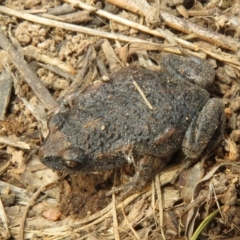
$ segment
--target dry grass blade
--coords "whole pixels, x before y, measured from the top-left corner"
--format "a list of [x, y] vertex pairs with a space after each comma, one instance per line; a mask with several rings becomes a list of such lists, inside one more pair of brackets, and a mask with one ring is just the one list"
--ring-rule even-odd
[[2, 227], [5, 229], [3, 230], [4, 232], [3, 234], [6, 239], [9, 239], [11, 235], [8, 228], [8, 220], [6, 214], [4, 210], [4, 207], [2, 203], [1, 198], [0, 199], [0, 217], [2, 225]]
[[141, 238], [139, 236], [132, 226], [132, 223], [131, 225], [124, 211], [123, 207], [121, 208], [122, 212], [122, 213], [124, 217], [125, 221], [127, 225], [131, 230], [136, 238], [137, 239], [139, 240]]
[[113, 222], [114, 232], [114, 236], [116, 240], [120, 240], [119, 232], [118, 229], [119, 229], [117, 217], [116, 206], [116, 201], [115, 194], [113, 194], [112, 197], [112, 207], [113, 205], [112, 210]]
[[138, 42], [129, 42], [131, 43], [127, 43], [126, 45], [119, 49], [116, 49], [117, 53], [118, 52], [121, 59], [124, 65], [126, 65], [128, 56], [139, 51], [145, 50], [148, 51], [161, 51], [178, 54], [181, 54], [181, 52], [179, 48], [180, 47], [175, 44], [158, 44], [150, 42], [147, 44], [146, 45]]
[[157, 200], [159, 212], [159, 219], [161, 232], [163, 240], [167, 240], [166, 239], [163, 229], [163, 208], [162, 199], [161, 186], [159, 178], [156, 175], [155, 179], [156, 189], [158, 199]]
[[149, 109], [153, 110], [153, 108], [149, 101], [147, 99], [145, 95], [138, 84], [137, 83], [136, 81], [133, 81], [133, 83], [136, 88], [145, 102]]

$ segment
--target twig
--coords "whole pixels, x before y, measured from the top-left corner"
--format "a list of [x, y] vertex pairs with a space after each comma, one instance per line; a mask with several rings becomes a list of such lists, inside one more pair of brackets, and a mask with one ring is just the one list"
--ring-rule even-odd
[[90, 11], [85, 10], [83, 11], [79, 11], [71, 13], [65, 14], [66, 15], [61, 15], [58, 17], [57, 17], [54, 15], [46, 14], [42, 14], [42, 17], [45, 17], [50, 19], [59, 20], [64, 22], [75, 23], [83, 23], [91, 21], [94, 18], [90, 16]]
[[101, 75], [104, 80], [109, 80], [108, 73], [107, 69], [103, 61], [100, 57], [96, 57], [96, 61], [95, 59], [98, 68]]
[[191, 23], [183, 19], [176, 17], [165, 12], [161, 12], [162, 17], [166, 25], [173, 28], [185, 33], [190, 34], [194, 34], [199, 38], [208, 42], [212, 43], [216, 46], [219, 46], [223, 48], [231, 50], [235, 52], [239, 50], [240, 46], [240, 42], [237, 41], [230, 37], [211, 31], [196, 24]]
[[59, 58], [50, 57], [47, 55], [42, 53], [40, 49], [31, 45], [24, 48], [23, 47], [24, 55], [25, 55], [47, 64], [50, 65], [60, 68], [63, 71], [67, 72], [71, 74], [75, 74], [76, 72], [76, 70], [70, 65], [58, 59]]
[[[83, 27], [70, 24], [61, 22], [32, 15], [25, 12], [20, 12], [15, 10], [0, 6], [0, 12], [27, 20], [35, 22], [41, 24], [53, 27], [56, 27], [68, 30], [85, 33], [86, 34], [97, 36], [105, 38], [117, 40], [125, 42], [133, 42], [146, 43], [143, 45], [148, 46], [148, 50], [157, 49], [179, 54], [179, 49], [174, 49], [169, 48], [169, 50], [166, 45], [154, 43], [136, 38], [126, 36], [112, 33], [105, 32], [94, 29], [90, 29], [86, 27]], [[156, 30], [152, 30], [138, 23], [139, 27], [137, 29], [147, 32], [156, 36], [163, 37], [167, 35], [167, 33], [160, 29]], [[183, 46], [190, 49], [197, 51], [198, 50], [198, 46], [179, 38], [176, 38], [176, 41]], [[124, 24], [124, 20], [130, 22], [127, 25], [134, 27], [136, 23], [116, 16], [112, 14], [107, 13], [116, 18], [111, 18], [115, 21], [117, 21], [116, 17], [121, 19], [117, 22]], [[104, 12], [106, 11], [100, 10]]]
[[0, 76], [0, 87], [1, 91], [0, 98], [0, 120], [4, 120], [5, 115], [6, 111], [9, 101], [11, 93], [12, 85], [12, 78], [10, 74], [9, 74], [7, 70], [4, 70]]
[[118, 58], [115, 53], [111, 45], [108, 40], [105, 40], [102, 45], [102, 49], [106, 58], [108, 63], [109, 63], [109, 67], [111, 71], [111, 72], [115, 72], [121, 68], [120, 61], [119, 62]]
[[27, 62], [25, 60], [23, 55], [21, 51], [10, 42], [2, 31], [0, 31], [0, 44], [1, 48], [7, 51], [9, 55], [11, 60], [23, 76], [25, 81], [27, 82], [37, 96], [43, 103], [46, 107], [47, 109], [51, 109], [58, 105], [57, 104], [45, 86], [40, 80], [35, 73], [29, 66]]
[[[48, 26], [55, 27], [72, 31], [80, 32], [83, 33], [96, 36], [103, 37], [116, 40], [127, 42], [131, 42], [131, 41], [135, 42], [150, 43], [147, 41], [136, 38], [126, 36], [117, 34], [100, 31], [95, 29], [91, 29], [84, 27], [66, 23], [61, 22], [49, 19], [47, 19], [23, 12], [17, 11], [6, 7], [0, 6], [0, 12], [9, 15], [13, 16], [27, 20], [41, 24]], [[160, 43], [159, 46], [161, 46]]]
[[132, 11], [137, 14], [139, 14], [145, 17], [145, 20], [147, 24], [154, 27], [159, 26], [162, 21], [160, 13], [160, 8], [156, 7], [156, 4], [154, 7], [150, 6], [146, 0], [107, 0], [107, 2], [109, 2], [112, 4], [120, 7], [127, 10]]
[[0, 136], [0, 143], [8, 145], [15, 147], [17, 147], [23, 149], [28, 149], [29, 151], [30, 147], [29, 144], [25, 143], [26, 142], [18, 141], [20, 140], [16, 137], [14, 138], [15, 137], [10, 137]]
[[70, 13], [75, 12], [75, 8], [72, 5], [68, 4], [62, 4], [64, 5], [57, 6], [53, 8], [49, 8], [47, 11], [48, 14], [55, 15], [61, 15]]
[[[154, 30], [141, 24], [128, 20], [119, 16], [117, 16], [106, 11], [99, 9], [96, 8], [80, 1], [78, 0], [63, 0], [66, 2], [71, 3], [75, 6], [77, 6], [83, 9], [91, 11], [95, 11], [95, 14], [117, 22], [130, 27], [133, 28], [134, 28], [152, 35], [155, 36], [162, 38], [165, 38], [166, 32], [163, 31], [165, 30], [160, 29]], [[188, 42], [187, 41], [174, 36], [175, 40], [180, 44], [185, 47], [196, 51], [197, 49], [198, 51], [198, 46], [192, 43]]]
[[73, 74], [69, 72], [67, 72], [61, 69], [57, 66], [50, 65], [44, 64], [37, 62], [37, 65], [54, 73], [66, 79], [68, 79], [72, 82], [74, 79], [74, 74]]
[[[231, 55], [224, 52], [218, 52], [208, 51], [207, 49], [201, 48], [200, 49], [201, 51], [218, 60], [229, 63], [233, 64], [233, 66], [239, 70], [240, 70], [240, 63], [236, 56]], [[235, 65], [237, 66], [234, 66]]]
[[76, 91], [82, 84], [84, 80], [84, 78], [86, 74], [92, 59], [95, 58], [95, 54], [94, 49], [90, 46], [89, 45], [87, 52], [85, 56], [82, 64], [81, 69], [76, 76], [74, 80], [71, 84], [68, 90], [68, 94], [69, 93]]

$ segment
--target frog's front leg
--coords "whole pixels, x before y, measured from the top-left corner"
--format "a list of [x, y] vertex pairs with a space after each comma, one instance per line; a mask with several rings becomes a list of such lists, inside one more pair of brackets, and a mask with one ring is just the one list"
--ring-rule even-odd
[[121, 194], [119, 200], [122, 200], [134, 193], [142, 191], [149, 181], [166, 166], [171, 159], [173, 155], [166, 156], [168, 157], [163, 157], [153, 156], [149, 154], [144, 154], [143, 156], [138, 163], [135, 174], [130, 182], [122, 186], [113, 189], [105, 194], [108, 196], [114, 193], [112, 192], [117, 193], [121, 192]]
[[123, 199], [127, 197], [136, 192], [138, 192], [142, 190], [151, 179], [152, 176], [154, 159], [151, 155], [146, 154], [146, 155], [142, 156], [144, 157], [139, 161], [139, 165], [137, 167], [136, 172], [132, 180], [128, 184], [124, 185], [124, 187], [121, 195], [121, 199]]
[[184, 152], [187, 158], [194, 159], [199, 159], [199, 157], [209, 154], [211, 152], [221, 139], [223, 135], [224, 126], [225, 124], [224, 107], [223, 102], [219, 99], [213, 98], [208, 101], [199, 114], [195, 116], [187, 130], [184, 137], [182, 145], [183, 152]]
[[149, 181], [151, 179], [153, 171], [154, 159], [151, 155], [145, 154], [141, 160], [140, 160], [136, 170], [136, 172], [133, 178], [130, 182], [125, 185], [121, 186], [118, 188], [113, 189], [113, 190], [108, 192], [107, 195], [113, 194], [112, 193], [112, 192], [116, 193], [121, 192], [121, 194], [120, 199], [124, 199], [134, 193], [143, 190], [143, 189]]

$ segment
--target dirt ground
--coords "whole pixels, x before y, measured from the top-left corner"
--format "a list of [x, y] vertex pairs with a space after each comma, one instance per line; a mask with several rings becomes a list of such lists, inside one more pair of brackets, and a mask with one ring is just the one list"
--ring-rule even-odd
[[[128, 0], [110, 1], [42, 0], [27, 1], [8, 0], [0, 2], [0, 156], [0, 239], [216, 239], [240, 239], [240, 170], [239, 166], [240, 136], [240, 5], [239, 0], [217, 0], [207, 1], [190, 0], [162, 1]], [[160, 55], [165, 52], [188, 56], [191, 55], [206, 59], [213, 65], [216, 73], [215, 81], [209, 89], [211, 96], [221, 98], [225, 106], [226, 125], [223, 138], [212, 155], [181, 172], [178, 179], [173, 183], [173, 178], [184, 164], [184, 157], [181, 150], [174, 155], [170, 165], [154, 178], [142, 192], [133, 194], [121, 202], [115, 194], [105, 194], [115, 187], [130, 181], [135, 171], [133, 166], [124, 166], [120, 169], [95, 173], [75, 174], [53, 171], [42, 164], [38, 156], [38, 149], [48, 134], [48, 120], [64, 102], [69, 101], [72, 92], [79, 91], [96, 80], [100, 79], [106, 81], [111, 73], [133, 63], [138, 64], [153, 70], [159, 70]]]

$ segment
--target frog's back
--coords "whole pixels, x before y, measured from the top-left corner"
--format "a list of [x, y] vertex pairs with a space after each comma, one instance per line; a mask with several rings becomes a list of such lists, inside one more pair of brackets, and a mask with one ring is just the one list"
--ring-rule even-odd
[[[86, 150], [88, 155], [93, 157], [102, 153], [116, 152], [127, 146], [133, 147], [140, 155], [147, 153], [158, 156], [165, 156], [176, 151], [180, 146], [186, 130], [194, 116], [200, 111], [207, 101], [209, 97], [208, 92], [186, 81], [177, 81], [168, 77], [166, 72], [156, 72], [140, 67], [127, 67], [112, 75], [110, 81], [103, 83], [97, 83], [87, 88], [75, 103], [75, 106], [67, 116], [68, 120], [76, 130], [78, 138], [70, 139], [82, 149]], [[133, 83], [134, 80], [137, 83], [153, 109], [149, 108], [137, 89]]]

